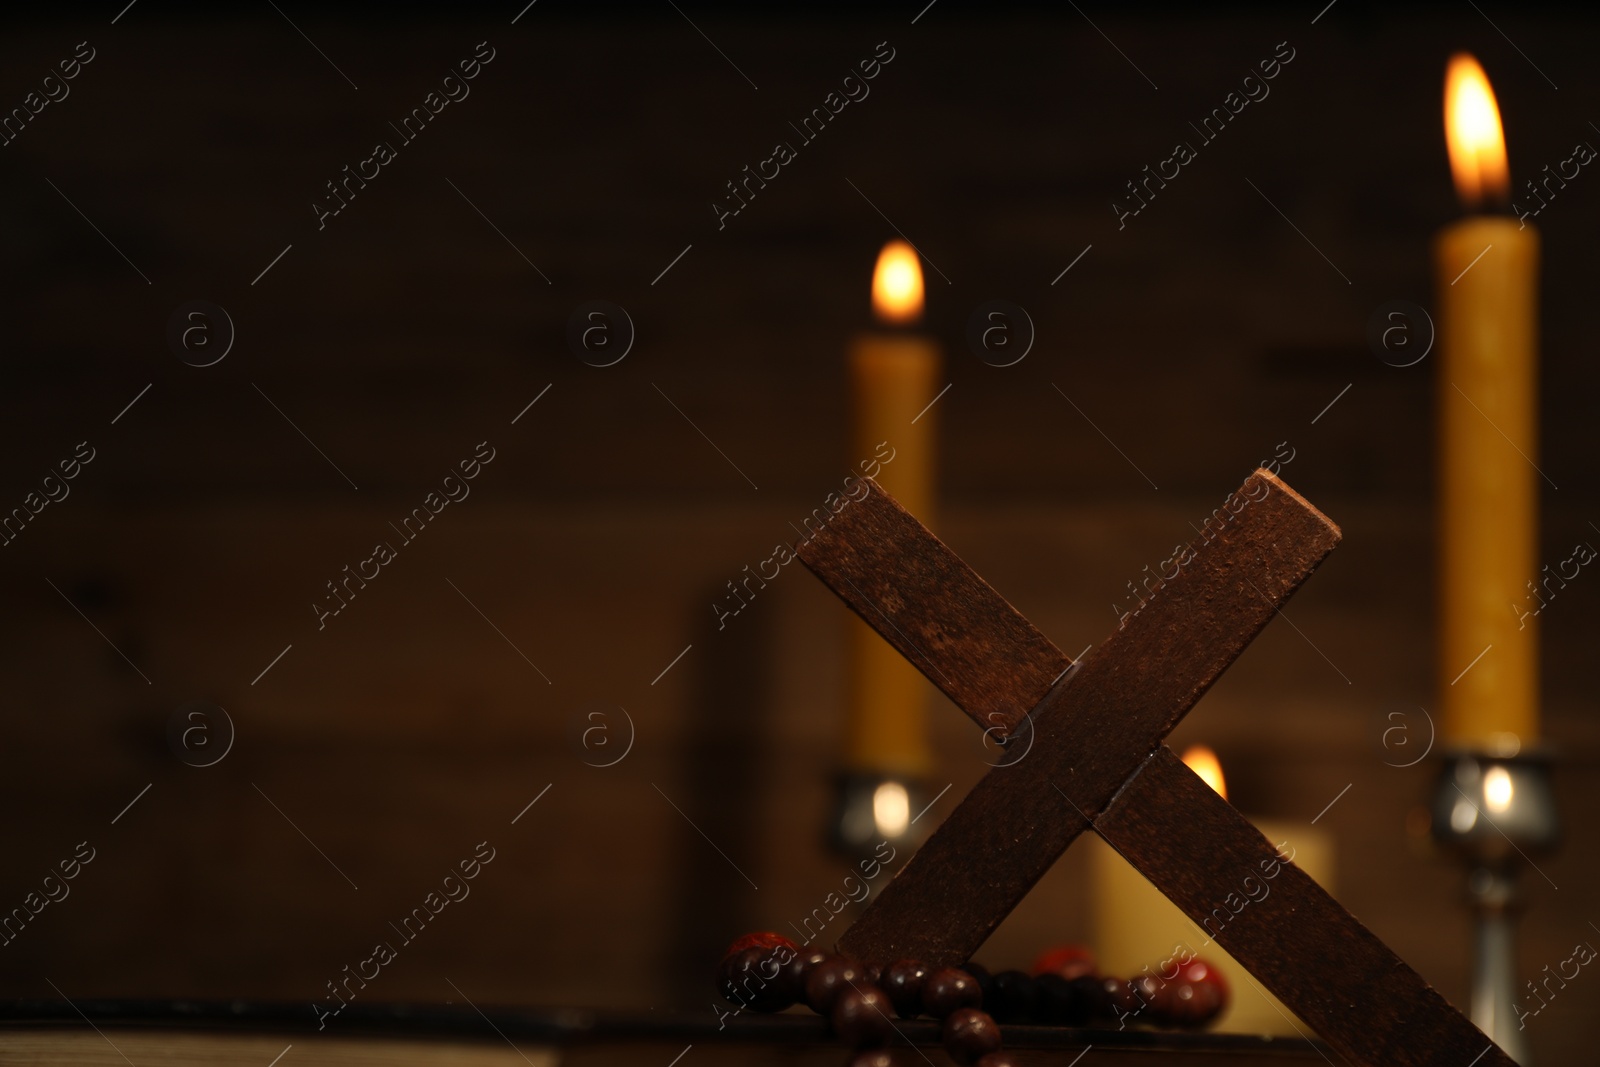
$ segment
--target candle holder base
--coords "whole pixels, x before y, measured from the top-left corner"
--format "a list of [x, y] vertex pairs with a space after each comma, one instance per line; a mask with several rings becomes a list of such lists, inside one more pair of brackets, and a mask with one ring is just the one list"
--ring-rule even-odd
[[1468, 902], [1474, 917], [1474, 960], [1471, 1001], [1471, 1021], [1524, 1067], [1529, 1063], [1525, 1035], [1515, 1011], [1517, 970], [1514, 925], [1525, 904], [1518, 885], [1522, 868], [1533, 864], [1533, 857], [1551, 854], [1560, 842], [1561, 826], [1550, 783], [1550, 758], [1544, 753], [1509, 756], [1463, 751], [1445, 753], [1431, 808], [1432, 839], [1466, 865]]

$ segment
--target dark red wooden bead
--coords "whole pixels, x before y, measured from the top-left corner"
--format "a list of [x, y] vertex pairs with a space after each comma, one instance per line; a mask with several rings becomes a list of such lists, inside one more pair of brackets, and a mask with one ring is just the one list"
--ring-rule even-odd
[[946, 1052], [959, 1064], [970, 1065], [975, 1063], [981, 1058], [1000, 1049], [1002, 1041], [1000, 1028], [991, 1016], [980, 1010], [968, 1007], [960, 1009], [950, 1014], [942, 1027], [941, 1036]]
[[1112, 996], [1108, 993], [1102, 980], [1092, 976], [1083, 976], [1069, 980], [1077, 1005], [1074, 1018], [1067, 1022], [1076, 1024], [1107, 1019], [1114, 1017]]
[[1207, 984], [1216, 987], [1225, 1004], [1229, 996], [1229, 986], [1227, 981], [1214, 965], [1202, 959], [1196, 958], [1191, 960], [1181, 968], [1178, 976], [1179, 980], [1197, 984]]
[[1215, 1019], [1226, 1005], [1225, 998], [1214, 985], [1180, 981], [1173, 986], [1169, 1014], [1170, 1022], [1177, 1026], [1195, 1028], [1203, 1027]]
[[790, 939], [774, 932], [754, 932], [742, 935], [733, 941], [725, 952], [724, 957], [734, 955], [750, 947], [772, 948], [785, 947], [795, 952], [799, 951], [798, 946]]
[[790, 986], [783, 974], [784, 965], [789, 961], [788, 949], [752, 946], [725, 958], [719, 970], [718, 985], [720, 994], [731, 1003], [760, 1012], [780, 1011], [795, 1002]]
[[1128, 980], [1108, 976], [1100, 979], [1100, 987], [1104, 995], [1104, 1004], [1111, 1018], [1135, 1018], [1143, 1004]]
[[865, 971], [859, 963], [847, 957], [835, 955], [812, 966], [806, 978], [806, 1001], [815, 1012], [822, 1015], [830, 1015], [836, 999], [840, 993], [853, 987], [862, 987], [865, 982]]
[[1195, 959], [1183, 966], [1172, 989], [1170, 1010], [1172, 1021], [1179, 1026], [1201, 1027], [1214, 1020], [1227, 1006], [1229, 999], [1229, 986], [1215, 967], [1203, 960]]
[[758, 946], [751, 946], [742, 950], [725, 955], [719, 965], [717, 977], [718, 991], [723, 997], [731, 1002], [742, 1006], [750, 997], [743, 989], [744, 982], [766, 951]]
[[830, 958], [832, 954], [819, 949], [802, 949], [784, 968], [781, 977], [795, 1002], [800, 1003], [807, 1003], [806, 982], [812, 968], [823, 961]]
[[895, 1031], [889, 1013], [893, 1006], [881, 990], [869, 986], [859, 988], [845, 987], [839, 991], [829, 1016], [835, 1035], [847, 1045], [856, 1049], [886, 1045]]
[[1157, 977], [1149, 974], [1143, 974], [1129, 981], [1130, 985], [1141, 1006], [1137, 1016], [1139, 1021], [1151, 1025], [1161, 1025], [1171, 1022], [1171, 1003], [1173, 986]]
[[942, 1019], [962, 1008], [981, 1006], [982, 995], [977, 982], [969, 973], [953, 968], [941, 968], [928, 975], [923, 984], [922, 997], [923, 1008], [929, 1014]]
[[900, 1017], [910, 1019], [920, 1014], [922, 1010], [922, 989], [930, 970], [915, 960], [904, 959], [891, 964], [884, 970], [880, 984], [889, 997]]
[[1083, 1021], [1079, 1016], [1079, 999], [1071, 982], [1055, 972], [1037, 975], [1035, 982], [1037, 993], [1034, 1018], [1037, 1022], [1053, 1025], [1075, 1025]]
[[1004, 1023], [1027, 1022], [1038, 1013], [1039, 992], [1036, 980], [1020, 970], [1007, 970], [994, 975], [992, 989], [984, 995], [983, 1006], [998, 1021]]

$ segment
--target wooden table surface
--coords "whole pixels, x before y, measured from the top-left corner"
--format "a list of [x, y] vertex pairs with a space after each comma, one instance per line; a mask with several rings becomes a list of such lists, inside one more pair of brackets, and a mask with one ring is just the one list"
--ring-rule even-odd
[[[39, 1001], [0, 1001], [0, 1059], [7, 1063], [147, 1064], [164, 1063], [266, 1064], [290, 1045], [283, 1067], [386, 1062], [488, 1065], [502, 1063], [653, 1064], [664, 1067], [688, 1046], [696, 1049], [691, 1067], [704, 1067], [705, 1062], [750, 1062], [753, 1053], [770, 1062], [836, 1064], [847, 1060], [821, 1018], [810, 1014], [750, 1015], [727, 1019], [720, 1029], [714, 1012], [611, 1011], [602, 1009], [387, 1003], [352, 1004], [320, 1033], [309, 1005], [280, 1002], [117, 1000]], [[1091, 1066], [1127, 1054], [1168, 1064], [1301, 1064], [1324, 1059], [1320, 1044], [1299, 1039], [1130, 1029], [1123, 1031], [1037, 1026], [1005, 1026], [1006, 1046], [1027, 1063]], [[933, 1020], [898, 1021], [903, 1041], [919, 1048], [904, 1054], [906, 1062], [946, 1064]]]

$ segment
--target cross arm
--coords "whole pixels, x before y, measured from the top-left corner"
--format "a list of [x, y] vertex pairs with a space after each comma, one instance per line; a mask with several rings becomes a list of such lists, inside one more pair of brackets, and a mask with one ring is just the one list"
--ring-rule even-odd
[[1000, 737], [1006, 737], [1073, 662], [949, 548], [870, 479], [863, 479], [869, 490], [866, 496], [849, 504], [828, 524], [796, 545], [796, 554], [825, 584], [971, 718]]
[[[1027, 756], [991, 769], [890, 883], [885, 886], [840, 941], [843, 951], [882, 963], [905, 956], [942, 964], [959, 963], [969, 958], [1140, 765], [1339, 541], [1338, 528], [1284, 483], [1260, 469], [1233, 495], [1245, 503], [1152, 594], [1147, 604], [1082, 661], [1074, 674], [1051, 689], [1032, 714], [1035, 738]], [[918, 594], [937, 607], [938, 587], [909, 587], [901, 597], [909, 605]], [[997, 641], [990, 653], [1002, 664], [1010, 661], [1005, 647]]]
[[1095, 822], [1095, 830], [1203, 930], [1190, 945], [1203, 955], [1203, 942], [1213, 938], [1321, 1036], [1353, 1062], [1397, 1067], [1448, 1064], [1458, 1067], [1515, 1067], [1512, 1060], [1297, 866], [1280, 861], [1274, 845], [1164, 746], [1151, 755]]

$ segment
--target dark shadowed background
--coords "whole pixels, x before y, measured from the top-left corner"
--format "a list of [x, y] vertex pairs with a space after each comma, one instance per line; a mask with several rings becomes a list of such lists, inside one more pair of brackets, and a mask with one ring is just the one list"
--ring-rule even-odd
[[[945, 345], [947, 392], [937, 404], [941, 535], [1069, 653], [1106, 636], [1125, 586], [1286, 440], [1295, 453], [1283, 476], [1343, 526], [1346, 542], [1180, 729], [1219, 750], [1243, 811], [1306, 821], [1350, 783], [1320, 824], [1337, 839], [1339, 899], [1457, 1004], [1467, 1003], [1468, 929], [1459, 869], [1420, 849], [1406, 820], [1429, 795], [1433, 763], [1395, 769], [1427, 740], [1418, 707], [1433, 708], [1432, 362], [1388, 367], [1366, 343], [1369, 318], [1396, 298], [1431, 306], [1430, 235], [1455, 216], [1439, 106], [1446, 57], [1470, 48], [1495, 81], [1518, 181], [1596, 140], [1594, 17], [1494, 4], [1180, 7], [794, 6], [508, 4], [497, 8], [246, 5], [234, 10], [119, 3], [8, 19], [0, 51], [0, 108], [15, 107], [86, 40], [95, 58], [0, 151], [8, 337], [0, 378], [0, 509], [12, 509], [85, 440], [96, 458], [0, 552], [0, 673], [8, 712], [0, 908], [11, 909], [85, 839], [97, 852], [71, 889], [0, 951], [0, 995], [155, 995], [315, 999], [484, 840], [496, 859], [363, 995], [490, 1001], [707, 1008], [712, 963], [732, 935], [797, 920], [837, 886], [845, 868], [821, 844], [840, 729], [846, 609], [797, 566], [720, 632], [710, 603], [838, 482], [848, 462], [845, 342], [866, 325], [872, 259], [898, 228], [925, 254], [929, 330]], [[1600, 179], [1583, 172], [1544, 210], [1543, 406], [1544, 560], [1597, 535], [1592, 278]], [[1596, 935], [1596, 597], [1578, 579], [1544, 612], [1546, 729], [1570, 832], [1565, 849], [1529, 877], [1521, 966], [1529, 977]], [[1110, 204], [1283, 41], [1295, 59], [1147, 208], [1120, 229]], [[1044, 945], [1090, 937], [1084, 861], [1074, 849], [978, 957], [1019, 967]], [[495, 456], [469, 488], [320, 631], [312, 603], [484, 441]], [[885, 40], [893, 62], [724, 229], [710, 205]], [[1529, 1025], [1542, 1062], [1581, 1062], [1600, 1035], [1600, 978], [1581, 977]], [[996, 296], [1027, 308], [1038, 339], [1021, 364], [997, 369], [967, 350], [967, 316]], [[638, 339], [618, 365], [586, 366], [567, 347], [567, 316], [591, 298], [624, 306]], [[188, 767], [168, 747], [168, 719], [192, 699], [222, 705], [238, 731], [226, 759]], [[928, 687], [947, 811], [989, 760], [972, 727]], [[237, 335], [221, 363], [188, 366], [167, 341], [173, 312], [192, 299], [224, 307]], [[494, 58], [411, 144], [390, 129], [482, 41]], [[633, 749], [605, 770], [575, 740], [590, 709], [618, 706], [632, 718]], [[313, 204], [381, 139], [398, 155], [320, 230]], [[1416, 748], [1385, 749], [1393, 711], [1412, 715]]]

